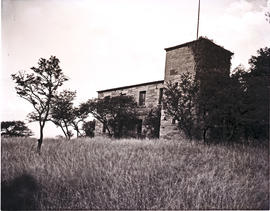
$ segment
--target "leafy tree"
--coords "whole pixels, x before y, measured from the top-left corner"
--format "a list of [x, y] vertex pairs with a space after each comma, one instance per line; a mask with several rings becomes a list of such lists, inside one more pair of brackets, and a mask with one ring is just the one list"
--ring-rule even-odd
[[225, 77], [219, 74], [219, 72], [212, 71], [211, 74], [206, 74], [200, 79], [203, 79], [203, 83], [200, 84], [198, 99], [198, 115], [200, 124], [202, 131], [202, 135], [204, 142], [208, 136], [211, 140], [220, 141], [231, 141], [236, 138], [237, 132], [241, 123], [241, 116], [246, 112], [242, 108], [243, 104], [241, 95], [241, 87], [240, 80], [238, 75], [234, 75], [233, 77]]
[[124, 128], [128, 130], [132, 129], [133, 127], [137, 122], [137, 114], [136, 107], [137, 109], [137, 104], [133, 97], [129, 96], [115, 96], [117, 97], [112, 97], [108, 100], [110, 100], [108, 126], [112, 129], [114, 136], [114, 137], [118, 138], [122, 137], [122, 133]]
[[86, 120], [88, 117], [88, 115], [87, 111], [85, 111], [84, 103], [77, 107], [73, 107], [73, 114], [74, 118], [72, 119], [71, 124], [73, 128], [76, 132], [78, 137], [82, 136], [86, 134], [86, 128], [83, 127], [84, 124], [87, 123]]
[[231, 141], [236, 140], [242, 137], [249, 138], [247, 137], [260, 138], [265, 138], [269, 136], [268, 132], [269, 124], [269, 83], [270, 79], [269, 75], [270, 67], [270, 50], [268, 48], [258, 50], [258, 56], [252, 56], [249, 62], [251, 68], [247, 71], [241, 66], [235, 69], [230, 77], [225, 77], [217, 71], [212, 71], [208, 74], [204, 74], [199, 77], [201, 81], [198, 98], [198, 114], [203, 133], [204, 140], [208, 137], [213, 140], [224, 141]]
[[16, 137], [29, 137], [33, 135], [33, 132], [27, 127], [23, 121], [4, 121], [2, 122], [1, 123], [1, 136]]
[[102, 99], [96, 99], [88, 100], [88, 102], [82, 105], [82, 106], [86, 112], [91, 114], [104, 125], [110, 136], [113, 136], [117, 138], [122, 137], [124, 129], [128, 130], [132, 128], [137, 121], [137, 111], [136, 113], [137, 104], [132, 96], [116, 96], [114, 97], [106, 97]]
[[110, 129], [108, 126], [107, 114], [109, 113], [108, 105], [109, 101], [108, 98], [99, 99], [97, 98], [95, 99], [90, 99], [85, 103], [80, 104], [80, 106], [79, 107], [81, 112], [86, 116], [90, 114], [94, 116], [93, 117], [102, 123], [107, 130], [110, 136], [112, 136]]
[[226, 77], [217, 70], [217, 71], [212, 70], [211, 73], [200, 74], [200, 82], [192, 77], [191, 73], [185, 73], [181, 75], [181, 78], [178, 84], [168, 83], [164, 93], [165, 97], [163, 102], [164, 104], [165, 113], [172, 117], [173, 119], [178, 121], [178, 128], [186, 134], [190, 139], [195, 138], [199, 139], [203, 138], [204, 142], [211, 140], [226, 141], [233, 140], [236, 136], [242, 123], [241, 115], [245, 114], [245, 110], [241, 110], [243, 102], [239, 100], [241, 96], [241, 90], [240, 75], [232, 77], [233, 78]]
[[66, 138], [66, 139], [70, 139], [72, 135], [72, 131], [68, 128], [73, 125], [72, 124], [76, 117], [74, 112], [73, 105], [73, 100], [74, 100], [76, 96], [76, 92], [74, 91], [65, 90], [60, 93], [56, 95], [52, 101], [52, 105], [49, 120], [53, 122], [56, 126], [60, 127], [64, 134]]
[[49, 113], [51, 106], [52, 101], [56, 94], [57, 89], [68, 79], [63, 73], [59, 65], [59, 60], [55, 56], [51, 56], [48, 60], [41, 58], [38, 63], [38, 67], [32, 67], [31, 69], [34, 73], [28, 73], [20, 71], [16, 74], [12, 74], [12, 78], [16, 84], [15, 88], [18, 95], [32, 104], [34, 108], [34, 112], [30, 113], [29, 116], [30, 121], [38, 121], [40, 129], [40, 137], [38, 140], [38, 144], [37, 148], [38, 152], [40, 152], [43, 139], [43, 131], [45, 124], [48, 119]]
[[220, 140], [220, 139], [224, 140], [230, 136], [228, 131], [226, 133], [225, 127], [227, 124], [229, 130], [232, 132], [229, 128], [231, 126], [229, 123], [229, 118], [231, 111], [227, 111], [230, 107], [228, 103], [229, 99], [226, 102], [226, 97], [230, 97], [227, 92], [226, 87], [231, 83], [229, 75], [230, 73], [230, 61], [232, 53], [217, 46], [207, 39], [203, 38], [199, 38], [198, 41], [191, 48], [193, 52], [195, 63], [195, 78], [198, 84], [198, 92], [196, 101], [197, 123], [198, 129], [195, 131], [201, 131], [201, 134], [198, 134], [199, 137], [203, 137], [204, 141], [206, 141], [206, 137], [210, 137], [212, 139]]
[[245, 103], [247, 112], [245, 116], [245, 126], [246, 136], [256, 138], [269, 138], [269, 130], [268, 132], [269, 124], [269, 91], [270, 87], [269, 83], [270, 79], [270, 48], [266, 48], [257, 50], [258, 56], [252, 56], [249, 61], [250, 67], [249, 71], [243, 75], [243, 82], [245, 85]]
[[85, 134], [85, 136], [90, 137], [94, 137], [95, 124], [96, 124], [95, 120], [91, 121], [88, 121], [83, 123], [83, 130]]
[[161, 111], [161, 107], [159, 106], [150, 110], [146, 117], [144, 121], [144, 124], [148, 132], [148, 137], [151, 138], [159, 138], [160, 127]]
[[88, 119], [88, 114], [84, 109], [84, 103], [77, 107], [74, 107], [73, 102], [76, 96], [76, 92], [74, 91], [64, 90], [64, 91], [56, 95], [56, 96], [52, 102], [52, 107], [49, 120], [53, 122], [56, 126], [60, 127], [64, 134], [67, 140], [71, 138], [73, 134], [72, 133], [71, 127], [76, 131], [77, 137], [80, 137], [85, 135], [85, 129], [83, 126], [86, 122], [87, 117]]
[[164, 105], [165, 113], [173, 118], [173, 119], [178, 121], [178, 128], [184, 132], [188, 138], [192, 139], [195, 133], [197, 120], [196, 107], [198, 88], [198, 84], [196, 80], [194, 80], [192, 75], [189, 71], [181, 75], [179, 83], [173, 83], [169, 82], [166, 86], [164, 94], [163, 105]]

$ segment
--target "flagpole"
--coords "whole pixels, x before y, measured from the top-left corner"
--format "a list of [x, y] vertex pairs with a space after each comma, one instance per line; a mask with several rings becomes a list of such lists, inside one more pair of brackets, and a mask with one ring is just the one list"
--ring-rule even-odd
[[199, 0], [198, 9], [198, 14], [197, 27], [197, 34], [196, 39], [198, 39], [199, 29], [199, 25], [200, 11], [200, 0]]

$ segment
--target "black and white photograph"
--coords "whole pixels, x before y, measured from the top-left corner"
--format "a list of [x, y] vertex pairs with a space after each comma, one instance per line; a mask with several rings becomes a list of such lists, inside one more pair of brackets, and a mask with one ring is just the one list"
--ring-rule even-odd
[[34, 0], [1, 0], [1, 210], [270, 210], [269, 172], [270, 60], [270, 0]]

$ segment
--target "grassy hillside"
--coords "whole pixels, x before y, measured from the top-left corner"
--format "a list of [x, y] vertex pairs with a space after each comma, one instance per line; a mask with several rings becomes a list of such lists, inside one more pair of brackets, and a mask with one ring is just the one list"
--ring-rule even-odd
[[35, 153], [36, 142], [29, 139], [2, 139], [1, 169], [2, 183], [2, 206], [24, 206], [34, 209], [265, 209], [269, 209], [268, 193], [269, 170], [268, 157], [268, 146], [246, 146], [238, 144], [233, 146], [217, 145], [205, 145], [200, 143], [184, 141], [144, 140], [113, 140], [97, 138], [93, 139], [78, 139], [69, 141], [51, 140], [45, 140], [40, 157]]

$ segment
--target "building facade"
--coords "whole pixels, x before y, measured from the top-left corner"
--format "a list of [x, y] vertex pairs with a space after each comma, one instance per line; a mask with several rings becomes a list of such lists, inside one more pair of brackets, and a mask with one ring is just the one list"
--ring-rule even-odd
[[[230, 71], [230, 61], [233, 54], [229, 51], [207, 39], [203, 38], [197, 40], [169, 48], [165, 48], [166, 54], [165, 69], [164, 80], [157, 81], [110, 89], [102, 90], [98, 91], [98, 98], [103, 98], [107, 96], [112, 96], [126, 95], [134, 97], [134, 98], [138, 104], [138, 110], [140, 122], [137, 126], [136, 132], [139, 137], [148, 135], [144, 123], [145, 118], [152, 108], [161, 107], [161, 112], [159, 136], [161, 138], [169, 138], [178, 137], [182, 135], [180, 131], [177, 128], [177, 123], [170, 116], [166, 115], [162, 107], [162, 100], [163, 90], [167, 83], [171, 82], [174, 83], [179, 83], [181, 74], [185, 72], [190, 72], [200, 80], [199, 76], [205, 72], [211, 73], [213, 71], [219, 70], [222, 77], [229, 77]], [[103, 125], [97, 120], [95, 131], [95, 135], [102, 135], [106, 134]]]

